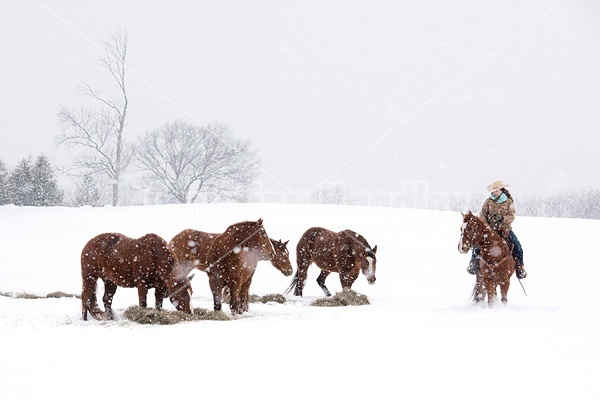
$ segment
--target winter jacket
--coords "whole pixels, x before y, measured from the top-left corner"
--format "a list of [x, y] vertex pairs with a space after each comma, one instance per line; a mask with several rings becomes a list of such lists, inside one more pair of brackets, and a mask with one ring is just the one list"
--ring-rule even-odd
[[491, 198], [487, 198], [482, 207], [480, 215], [494, 230], [512, 230], [512, 223], [515, 218], [515, 212], [514, 201], [510, 198], [503, 202], [499, 203]]

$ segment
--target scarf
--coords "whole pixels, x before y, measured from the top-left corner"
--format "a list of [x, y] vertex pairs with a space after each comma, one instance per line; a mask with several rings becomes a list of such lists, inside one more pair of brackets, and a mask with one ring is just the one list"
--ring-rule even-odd
[[499, 204], [500, 204], [508, 200], [507, 194], [503, 192], [500, 196], [496, 197], [492, 194], [490, 197], [492, 200]]

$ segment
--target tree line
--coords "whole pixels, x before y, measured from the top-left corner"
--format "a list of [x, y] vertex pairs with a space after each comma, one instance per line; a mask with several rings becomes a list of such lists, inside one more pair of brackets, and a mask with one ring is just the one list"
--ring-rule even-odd
[[19, 206], [58, 206], [63, 204], [64, 196], [64, 192], [59, 189], [53, 169], [47, 157], [41, 154], [35, 161], [31, 156], [21, 160], [13, 170], [9, 171], [5, 163], [0, 159], [0, 205], [11, 204]]
[[[515, 203], [517, 215], [534, 217], [563, 218], [600, 219], [600, 189], [589, 189], [580, 191], [568, 191], [558, 192], [547, 196], [527, 197], [527, 196], [515, 198]], [[471, 210], [475, 212], [479, 212], [482, 202], [480, 199], [476, 200], [471, 196], [469, 197], [450, 197], [447, 209], [454, 211], [460, 211]]]

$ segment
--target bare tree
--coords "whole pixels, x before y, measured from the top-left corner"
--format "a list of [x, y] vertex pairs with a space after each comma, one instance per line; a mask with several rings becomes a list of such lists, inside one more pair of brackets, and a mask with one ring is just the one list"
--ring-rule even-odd
[[135, 152], [135, 156], [141, 170], [147, 172], [146, 181], [152, 188], [163, 196], [162, 201], [181, 203], [193, 203], [200, 200], [207, 201], [225, 200], [240, 201], [246, 200], [250, 185], [256, 172], [257, 164], [254, 153], [250, 149], [249, 142], [234, 139], [227, 126], [217, 123], [204, 127], [192, 125], [181, 121], [165, 124], [162, 128], [147, 133], [139, 142]]
[[87, 83], [83, 83], [79, 88], [81, 94], [93, 101], [95, 107], [84, 107], [77, 111], [63, 106], [58, 114], [59, 119], [63, 128], [63, 133], [57, 137], [57, 144], [70, 148], [74, 147], [83, 148], [84, 152], [75, 157], [73, 174], [80, 176], [86, 176], [92, 174], [97, 174], [107, 177], [112, 183], [112, 204], [116, 206], [119, 202], [119, 185], [123, 175], [131, 159], [131, 151], [124, 141], [123, 135], [126, 124], [128, 101], [126, 86], [126, 80], [127, 32], [123, 30], [110, 35], [109, 39], [104, 42], [105, 48], [105, 54], [98, 60], [98, 64], [108, 72], [119, 88], [119, 96], [115, 98], [104, 97]]
[[344, 182], [321, 182], [318, 189], [317, 196], [317, 202], [323, 204], [327, 204], [348, 205], [355, 204], [351, 197], [348, 193]]

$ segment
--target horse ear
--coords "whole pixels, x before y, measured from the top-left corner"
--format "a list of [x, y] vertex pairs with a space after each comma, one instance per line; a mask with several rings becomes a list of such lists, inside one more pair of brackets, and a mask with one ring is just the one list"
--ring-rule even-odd
[[257, 225], [262, 225], [263, 223], [263, 219], [261, 218], [257, 221]]
[[191, 281], [194, 277], [195, 274], [191, 274], [193, 275], [188, 276], [188, 280]]
[[286, 247], [289, 241], [288, 239], [287, 241], [283, 243]]
[[377, 246], [376, 244], [372, 250], [373, 253], [376, 253], [377, 251]]

